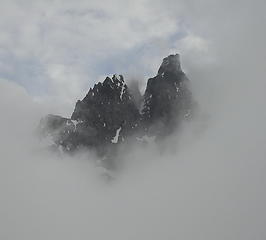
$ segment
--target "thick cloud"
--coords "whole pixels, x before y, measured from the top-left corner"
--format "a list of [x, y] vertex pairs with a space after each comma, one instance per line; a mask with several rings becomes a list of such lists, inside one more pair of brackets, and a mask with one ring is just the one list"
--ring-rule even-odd
[[[4, 1], [1, 10], [0, 71], [2, 77], [14, 81], [0, 80], [0, 155], [0, 189], [1, 193], [0, 210], [0, 239], [190, 239], [266, 239], [265, 223], [266, 219], [265, 162], [266, 151], [265, 122], [266, 118], [265, 47], [264, 13], [265, 1], [137, 1], [131, 4], [124, 1], [101, 2], [65, 1], [22, 1]], [[194, 95], [200, 104], [202, 118], [185, 126], [182, 132], [172, 138], [164, 149], [153, 146], [128, 153], [125, 168], [111, 185], [104, 184], [100, 179], [92, 162], [93, 154], [82, 153], [74, 158], [48, 153], [34, 135], [34, 129], [42, 115], [48, 112], [69, 113], [71, 108], [61, 103], [71, 102], [87, 87], [87, 83], [111, 71], [123, 70], [130, 76], [137, 74], [144, 76], [156, 71], [162, 57], [172, 51], [181, 51], [183, 66], [191, 80]], [[24, 85], [27, 91], [16, 84]], [[48, 91], [40, 91], [46, 86]], [[127, 59], [126, 64], [120, 59]], [[36, 96], [43, 101], [36, 101]]]
[[[165, 11], [161, 11], [160, 6], [152, 6], [150, 1], [144, 0], [135, 1], [131, 3], [119, 0], [111, 1], [33, 1], [27, 0], [25, 1], [6, 1], [0, 6], [1, 21], [0, 25], [1, 35], [0, 41], [1, 47], [0, 57], [1, 61], [0, 69], [1, 77], [16, 81], [23, 86], [34, 96], [43, 97], [47, 96], [54, 97], [58, 101], [72, 101], [82, 96], [85, 92], [97, 79], [101, 75], [111, 74], [115, 72], [124, 74], [128, 72], [130, 67], [139, 62], [144, 56], [145, 48], [150, 45], [146, 55], [157, 55], [160, 50], [153, 42], [165, 40], [178, 32], [183, 34], [178, 18], [174, 19]], [[142, 64], [138, 71], [141, 75], [146, 71], [151, 69], [149, 65]]]

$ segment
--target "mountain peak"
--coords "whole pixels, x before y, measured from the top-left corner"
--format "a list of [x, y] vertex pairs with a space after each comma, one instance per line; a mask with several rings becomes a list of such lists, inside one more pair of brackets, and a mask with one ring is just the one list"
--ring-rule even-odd
[[[107, 168], [111, 168], [113, 163], [117, 149], [116, 145], [125, 144], [134, 140], [141, 141], [151, 138], [157, 140], [162, 139], [172, 133], [177, 127], [180, 121], [189, 119], [191, 116], [194, 102], [188, 86], [188, 80], [185, 74], [181, 69], [180, 58], [178, 54], [165, 57], [156, 76], [148, 80], [144, 96], [141, 96], [136, 82], [129, 89], [122, 75], [114, 75], [111, 77], [106, 77], [104, 81], [95, 84], [93, 88], [90, 88], [83, 100], [78, 100], [72, 114], [71, 118], [63, 118], [59, 116], [48, 115], [41, 122], [41, 131], [52, 139], [54, 145], [61, 147], [66, 151], [72, 152], [80, 148], [94, 149], [101, 158], [104, 159], [102, 164]], [[133, 94], [129, 91], [133, 89]]]
[[181, 67], [180, 58], [179, 54], [172, 54], [164, 58], [162, 63], [158, 71], [158, 75], [162, 75], [166, 73], [170, 73], [177, 74], [181, 72], [182, 72]]

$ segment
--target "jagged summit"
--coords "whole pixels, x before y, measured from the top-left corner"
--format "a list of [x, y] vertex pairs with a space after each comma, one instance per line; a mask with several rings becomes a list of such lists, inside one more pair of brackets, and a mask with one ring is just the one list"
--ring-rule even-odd
[[[75, 108], [70, 119], [52, 115], [47, 116], [41, 120], [41, 129], [44, 135], [49, 135], [54, 145], [62, 147], [65, 151], [72, 151], [81, 147], [92, 148], [103, 157], [114, 150], [116, 145], [127, 141], [130, 136], [135, 136], [136, 141], [142, 141], [149, 138], [156, 139], [167, 136], [173, 132], [178, 126], [180, 121], [185, 120], [191, 117], [194, 103], [188, 85], [188, 79], [185, 74], [181, 69], [180, 58], [178, 54], [174, 54], [164, 58], [156, 76], [148, 80], [144, 96], [139, 96], [131, 93], [122, 75], [115, 75], [108, 77], [102, 82], [95, 84], [93, 88], [90, 88], [84, 99], [77, 101]], [[138, 100], [134, 99], [133, 95], [138, 97]], [[139, 110], [140, 105], [142, 106]]]
[[164, 136], [170, 134], [177, 126], [181, 120], [190, 117], [193, 104], [191, 93], [188, 86], [188, 79], [181, 69], [180, 59], [178, 54], [174, 55], [170, 55], [164, 59], [158, 71], [157, 77], [149, 78], [144, 96], [144, 104], [141, 113], [141, 118], [147, 132], [153, 135]]
[[98, 110], [100, 115], [100, 109], [104, 106], [112, 106], [115, 104], [125, 104], [131, 102], [132, 98], [127, 86], [122, 75], [113, 75], [113, 78], [108, 77], [102, 82], [95, 84], [93, 88], [90, 88], [87, 94], [83, 100], [77, 102], [75, 109], [71, 117], [71, 119], [77, 120], [81, 120], [90, 116], [91, 116], [91, 109], [87, 105], [96, 105], [100, 108]]
[[158, 75], [171, 74], [177, 74], [181, 72], [182, 72], [181, 67], [180, 58], [179, 54], [175, 54], [175, 55], [172, 54], [165, 58], [164, 58], [162, 63], [158, 71]]

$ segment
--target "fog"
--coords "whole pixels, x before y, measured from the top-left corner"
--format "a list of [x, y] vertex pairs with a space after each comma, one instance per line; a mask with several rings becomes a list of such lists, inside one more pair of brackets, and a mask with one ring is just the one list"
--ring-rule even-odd
[[[187, 20], [194, 31], [203, 35], [211, 42], [207, 55], [201, 52], [195, 53], [180, 47], [182, 64], [190, 80], [193, 94], [199, 105], [200, 111], [199, 116], [191, 122], [183, 124], [181, 129], [159, 147], [151, 144], [145, 148], [134, 147], [129, 151], [123, 150], [124, 163], [123, 168], [111, 183], [106, 183], [101, 177], [93, 162], [95, 158], [94, 153], [83, 152], [71, 157], [63, 154], [48, 152], [45, 143], [36, 137], [35, 130], [41, 117], [47, 113], [60, 113], [69, 111], [70, 106], [63, 106], [54, 102], [38, 102], [22, 87], [6, 79], [0, 80], [0, 206], [0, 238], [16, 240], [47, 239], [123, 239], [154, 240], [165, 239], [210, 240], [229, 239], [236, 240], [265, 239], [266, 203], [266, 152], [265, 67], [265, 30], [261, 26], [265, 19], [262, 12], [265, 5], [262, 1], [231, 3], [218, 1], [199, 3], [187, 1], [191, 4], [183, 4], [184, 15], [189, 13]], [[174, 3], [169, 1], [169, 16], [175, 12]], [[213, 11], [213, 6], [220, 11]]]

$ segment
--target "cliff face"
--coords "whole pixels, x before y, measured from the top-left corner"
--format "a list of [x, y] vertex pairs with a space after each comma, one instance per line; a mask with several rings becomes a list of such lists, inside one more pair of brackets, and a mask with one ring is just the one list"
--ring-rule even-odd
[[171, 55], [163, 59], [163, 62], [159, 68], [157, 76], [149, 79], [147, 85], [144, 97], [144, 104], [141, 113], [141, 118], [146, 131], [150, 134], [161, 136], [165, 136], [171, 133], [177, 126], [178, 122], [184, 119], [188, 119], [191, 115], [193, 104], [191, 93], [188, 86], [189, 81], [185, 74], [181, 69], [179, 55]]
[[127, 140], [129, 136], [135, 136], [137, 140], [145, 141], [149, 136], [158, 139], [165, 137], [174, 131], [178, 126], [179, 122], [190, 118], [192, 113], [193, 101], [188, 85], [189, 81], [183, 71], [182, 72], [178, 53], [164, 58], [156, 76], [148, 80], [146, 90], [141, 102], [135, 100], [122, 76], [115, 75], [111, 78], [108, 77], [102, 82], [97, 83], [93, 88], [89, 90], [83, 100], [77, 102], [71, 118], [63, 118], [59, 116], [51, 115], [46, 116], [41, 121], [40, 128], [43, 135], [49, 136], [54, 145], [62, 147], [66, 151], [73, 151], [81, 147], [92, 148], [98, 153], [103, 156], [111, 149], [115, 149], [116, 145]]
[[115, 143], [122, 141], [138, 126], [139, 112], [127, 87], [122, 76], [115, 75], [111, 78], [107, 77], [103, 83], [96, 84], [92, 90], [91, 88], [83, 100], [77, 102], [75, 109], [71, 117], [72, 120], [84, 123], [83, 132], [90, 131], [89, 128], [93, 128], [96, 132], [96, 136], [93, 137], [93, 145]]

